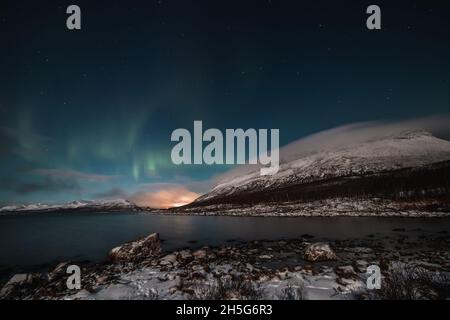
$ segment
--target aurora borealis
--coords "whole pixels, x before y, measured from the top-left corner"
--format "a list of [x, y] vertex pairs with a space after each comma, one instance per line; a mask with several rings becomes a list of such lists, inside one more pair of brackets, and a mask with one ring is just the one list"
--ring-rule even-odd
[[[7, 0], [0, 3], [0, 204], [70, 201], [84, 199], [113, 198], [156, 199], [192, 198], [211, 187], [215, 176], [231, 169], [229, 165], [197, 165], [175, 166], [170, 160], [171, 132], [177, 128], [191, 128], [194, 120], [202, 120], [208, 128], [279, 128], [281, 146], [306, 135], [348, 123], [379, 120], [394, 120], [447, 113], [450, 109], [450, 45], [447, 34], [450, 29], [449, 7], [447, 3], [432, 4], [421, 1], [377, 1], [383, 11], [383, 29], [369, 32], [365, 27], [367, 1], [314, 2], [265, 0], [261, 1], [71, 1], [23, 2]], [[82, 30], [68, 31], [65, 27], [66, 7], [74, 2], [82, 9]]]

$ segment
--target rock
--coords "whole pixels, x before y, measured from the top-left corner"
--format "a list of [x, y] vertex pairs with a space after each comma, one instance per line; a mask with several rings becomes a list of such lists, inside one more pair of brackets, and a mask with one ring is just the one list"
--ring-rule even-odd
[[335, 253], [330, 247], [328, 243], [318, 242], [319, 243], [314, 243], [308, 246], [305, 250], [304, 254], [304, 258], [305, 260], [313, 262], [322, 261], [337, 260], [337, 257]]
[[378, 264], [381, 270], [381, 271], [385, 271], [385, 272], [389, 271], [390, 267], [390, 262], [389, 258], [385, 256], [381, 256], [379, 260], [379, 264]]
[[289, 278], [289, 272], [285, 271], [286, 272], [278, 272], [277, 275], [280, 280], [285, 280]]
[[69, 263], [67, 262], [62, 262], [58, 264], [51, 272], [53, 274], [66, 273], [66, 267], [67, 267]]
[[172, 295], [176, 293], [177, 292], [177, 288], [176, 287], [172, 287], [169, 289], [169, 293]]
[[217, 255], [221, 256], [225, 256], [228, 252], [226, 248], [221, 248], [217, 251]]
[[29, 283], [31, 282], [33, 277], [32, 276], [31, 274], [16, 274], [12, 277], [11, 277], [9, 281], [7, 282], [5, 286], [10, 285], [20, 285], [24, 284]]
[[90, 292], [84, 289], [82, 289], [75, 294], [67, 297], [66, 300], [80, 300], [84, 299], [90, 295]]
[[204, 270], [203, 266], [199, 265], [194, 265], [193, 267], [192, 265], [192, 270], [198, 272], [203, 272]]
[[358, 292], [366, 289], [366, 287], [365, 283], [360, 280], [347, 278], [337, 278], [336, 281], [339, 284], [345, 287], [346, 287], [346, 289], [354, 292]]
[[4, 298], [6, 297], [15, 291], [15, 290], [24, 285], [28, 285], [32, 284], [32, 283], [35, 278], [36, 277], [32, 274], [24, 273], [26, 274], [16, 274], [12, 277], [10, 279], [3, 287], [0, 291], [0, 298]]
[[350, 279], [356, 277], [356, 274], [352, 266], [348, 265], [346, 266], [339, 266], [335, 268], [335, 272], [339, 277], [344, 278]]
[[206, 251], [202, 249], [200, 249], [196, 251], [192, 254], [196, 259], [202, 259], [206, 257]]
[[109, 277], [105, 275], [104, 276], [100, 276], [96, 277], [96, 284], [101, 284], [105, 283], [108, 279]]
[[259, 282], [261, 283], [269, 281], [271, 279], [266, 275], [261, 275], [259, 278]]
[[47, 274], [47, 280], [50, 282], [66, 274], [66, 269], [69, 264], [68, 262], [61, 262], [63, 263], [59, 263], [52, 271]]
[[352, 247], [354, 248], [350, 248], [346, 249], [346, 251], [360, 254], [368, 254], [373, 252], [374, 251], [370, 248], [364, 247]]
[[217, 256], [215, 255], [217, 254], [211, 253], [207, 255], [208, 259], [213, 260], [214, 258], [215, 260]]
[[167, 280], [172, 281], [176, 279], [176, 275], [175, 275], [171, 273], [167, 274]]
[[368, 265], [369, 265], [367, 261], [363, 260], [356, 260], [354, 263], [354, 267], [355, 267], [357, 272], [362, 273], [366, 273]]
[[177, 258], [175, 254], [171, 254], [167, 255], [162, 258], [161, 259], [160, 264], [163, 264], [164, 261], [164, 264], [175, 264], [173, 263], [177, 262]]
[[261, 255], [257, 258], [265, 260], [269, 260], [273, 258], [273, 256], [271, 255]]
[[329, 266], [323, 265], [320, 268], [320, 273], [329, 273], [333, 272], [333, 268]]
[[164, 282], [168, 280], [167, 274], [159, 274], [161, 275], [157, 276], [157, 278], [160, 282]]
[[183, 250], [179, 252], [181, 259], [185, 260], [188, 259], [192, 258], [192, 255], [190, 251], [188, 250]]
[[109, 252], [108, 256], [111, 261], [116, 262], [123, 262], [137, 260], [147, 258], [159, 254], [161, 250], [159, 234], [154, 232], [153, 234], [125, 244], [118, 247], [114, 248]]

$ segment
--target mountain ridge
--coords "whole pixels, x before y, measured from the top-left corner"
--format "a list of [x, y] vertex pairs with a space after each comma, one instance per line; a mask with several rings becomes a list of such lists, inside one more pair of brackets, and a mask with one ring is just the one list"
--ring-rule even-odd
[[412, 131], [393, 136], [368, 141], [332, 150], [315, 152], [307, 156], [292, 160], [281, 164], [279, 172], [272, 176], [261, 176], [255, 172], [220, 183], [209, 192], [196, 199], [190, 206], [207, 203], [216, 198], [224, 198], [239, 194], [279, 189], [289, 186], [310, 183], [335, 178], [340, 178], [348, 176], [361, 176], [410, 168], [417, 168], [435, 163], [444, 162], [450, 159], [450, 141], [439, 139], [426, 132], [420, 131]]
[[0, 207], [0, 214], [19, 213], [42, 212], [107, 212], [127, 210], [128, 211], [143, 211], [144, 209], [125, 199], [115, 199], [113, 200], [87, 200], [75, 201], [59, 204], [45, 204], [39, 203], [23, 205]]

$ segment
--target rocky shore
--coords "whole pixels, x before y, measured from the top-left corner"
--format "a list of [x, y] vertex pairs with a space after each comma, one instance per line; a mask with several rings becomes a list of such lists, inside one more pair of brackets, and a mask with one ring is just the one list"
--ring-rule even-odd
[[[65, 272], [71, 262], [63, 262], [46, 272], [19, 274], [14, 275], [0, 290], [0, 299], [297, 299], [450, 299], [450, 235], [444, 231], [440, 233], [414, 236], [407, 235], [401, 228], [392, 236], [367, 235], [365, 239], [315, 241], [314, 237], [305, 234], [297, 239], [286, 239], [275, 241], [254, 241], [243, 243], [227, 243], [217, 247], [206, 247], [165, 252], [161, 249], [159, 235], [155, 233], [112, 249], [103, 263], [81, 265], [81, 290], [68, 290], [66, 282], [69, 275]], [[368, 265], [378, 265], [382, 273], [382, 290], [368, 290], [366, 284]]]
[[163, 214], [209, 216], [222, 216], [287, 217], [375, 217], [414, 217], [418, 218], [431, 217], [449, 217], [449, 199], [410, 201], [395, 201], [379, 198], [365, 199], [345, 198], [334, 198], [311, 201], [303, 201], [273, 202], [254, 204], [247, 204], [243, 203], [235, 204], [215, 204], [200, 206], [194, 206], [190, 205], [177, 208], [168, 209], [164, 211], [152, 210], [146, 210], [150, 214]]

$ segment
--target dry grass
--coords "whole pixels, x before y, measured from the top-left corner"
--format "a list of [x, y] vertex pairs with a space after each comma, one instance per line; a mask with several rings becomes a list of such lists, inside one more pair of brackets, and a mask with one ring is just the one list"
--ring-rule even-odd
[[283, 289], [281, 293], [278, 297], [279, 300], [305, 300], [304, 291], [304, 290], [303, 286], [298, 286], [289, 284], [287, 287]]
[[193, 300], [221, 300], [232, 299], [253, 300], [257, 300], [261, 299], [263, 295], [263, 291], [258, 284], [252, 281], [243, 279], [240, 277], [230, 277], [228, 278], [219, 278], [212, 284], [207, 284], [199, 282], [199, 281], [187, 283], [183, 283], [183, 291], [190, 293], [190, 298]]
[[450, 299], [450, 277], [442, 273], [432, 272], [422, 267], [416, 266], [398, 267], [393, 268], [387, 273], [382, 281], [381, 289], [371, 292], [370, 298], [374, 299], [393, 300], [435, 300]]

